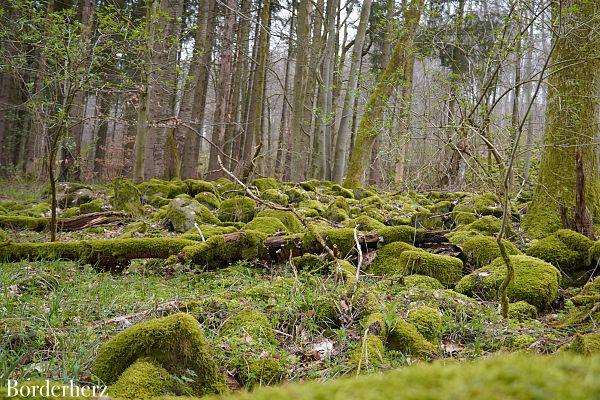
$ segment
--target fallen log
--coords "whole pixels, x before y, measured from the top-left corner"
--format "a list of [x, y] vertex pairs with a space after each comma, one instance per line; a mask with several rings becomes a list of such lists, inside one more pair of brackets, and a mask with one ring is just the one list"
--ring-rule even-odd
[[[270, 237], [263, 233], [250, 230], [236, 232], [213, 236], [202, 242], [178, 238], [146, 238], [91, 240], [71, 242], [29, 243], [8, 243], [0, 246], [0, 261], [13, 262], [22, 260], [53, 259], [76, 260], [94, 265], [101, 270], [119, 270], [128, 264], [130, 260], [150, 258], [166, 259], [174, 255], [178, 261], [198, 265], [212, 269], [216, 269], [235, 261], [246, 259], [258, 259], [275, 262], [281, 262], [305, 253], [322, 254], [324, 249], [316, 233], [310, 230], [304, 233]], [[357, 236], [362, 251], [367, 252], [374, 250], [382, 243], [401, 241], [417, 245], [429, 243], [432, 233], [407, 226], [384, 227], [373, 233], [362, 233]], [[319, 227], [318, 233], [324, 242], [341, 257], [355, 256], [356, 246], [353, 228], [325, 228]]]
[[[96, 212], [65, 219], [59, 219], [57, 222], [57, 229], [60, 231], [74, 231], [92, 227], [109, 225], [121, 221], [127, 217], [127, 214], [113, 211], [107, 211], [103, 212]], [[25, 229], [40, 232], [48, 229], [50, 218], [44, 217], [34, 217], [15, 215], [0, 215], [0, 227], [12, 229]]]

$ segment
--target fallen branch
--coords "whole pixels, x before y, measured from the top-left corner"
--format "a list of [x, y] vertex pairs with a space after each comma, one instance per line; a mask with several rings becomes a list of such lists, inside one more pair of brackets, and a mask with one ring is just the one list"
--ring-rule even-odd
[[[57, 222], [57, 227], [59, 231], [74, 231], [97, 226], [104, 226], [113, 224], [127, 218], [127, 214], [119, 212], [109, 211], [104, 212], [98, 212], [86, 214], [66, 219], [59, 219]], [[12, 229], [25, 229], [40, 232], [47, 230], [50, 222], [50, 218], [44, 217], [34, 217], [14, 215], [0, 215], [0, 227]]]

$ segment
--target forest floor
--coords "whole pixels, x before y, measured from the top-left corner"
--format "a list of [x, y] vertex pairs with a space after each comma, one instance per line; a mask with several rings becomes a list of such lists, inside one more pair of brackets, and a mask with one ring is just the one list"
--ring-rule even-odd
[[[517, 272], [508, 292], [511, 302], [509, 318], [501, 317], [497, 291], [505, 273], [494, 238], [500, 227], [501, 206], [492, 193], [387, 193], [363, 189], [350, 191], [328, 182], [309, 181], [299, 185], [284, 184], [268, 179], [255, 180], [248, 190], [230, 181], [151, 181], [135, 186], [121, 179], [107, 185], [61, 184], [59, 192], [59, 226], [58, 241], [73, 247], [48, 246], [49, 195], [29, 184], [3, 181], [0, 196], [0, 262], [0, 365], [1, 380], [42, 377], [85, 384], [99, 381], [93, 366], [102, 345], [127, 327], [155, 318], [182, 312], [190, 314], [199, 322], [210, 346], [211, 356], [232, 390], [277, 384], [282, 381], [329, 380], [340, 376], [371, 373], [416, 364], [462, 362], [499, 353], [525, 352], [547, 354], [570, 348], [581, 353], [597, 353], [600, 281], [593, 281], [600, 245], [570, 231], [561, 231], [545, 239], [530, 242], [519, 229], [522, 208], [513, 207], [507, 244]], [[175, 377], [182, 386], [194, 379], [185, 372]], [[262, 244], [284, 240], [277, 250]], [[134, 247], [143, 239], [155, 239], [140, 248]], [[91, 220], [81, 220], [83, 215], [96, 216]]]

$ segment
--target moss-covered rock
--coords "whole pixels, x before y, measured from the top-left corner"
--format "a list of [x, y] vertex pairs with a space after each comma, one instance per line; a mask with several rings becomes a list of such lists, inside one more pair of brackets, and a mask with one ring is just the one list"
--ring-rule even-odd
[[225, 391], [224, 378], [217, 370], [211, 350], [197, 321], [189, 314], [178, 313], [162, 318], [150, 320], [131, 326], [111, 339], [100, 347], [97, 358], [93, 365], [92, 370], [105, 384], [112, 384], [116, 382], [126, 369], [141, 358], [150, 358], [160, 365], [172, 375], [182, 376], [190, 371], [194, 371], [195, 379], [191, 386], [194, 394], [199, 396], [204, 394], [219, 393]]
[[197, 194], [196, 194], [194, 198], [196, 201], [203, 205], [212, 210], [218, 209], [221, 203], [220, 199], [213, 193], [211, 192], [201, 192]]
[[115, 398], [130, 399], [147, 399], [158, 396], [173, 394], [176, 386], [176, 382], [166, 369], [154, 362], [149, 358], [140, 358], [128, 367], [120, 376], [116, 383], [110, 387], [109, 394]]
[[[468, 265], [474, 268], [479, 268], [490, 264], [495, 259], [501, 256], [499, 247], [495, 237], [479, 235], [466, 239], [462, 245], [463, 255], [464, 253]], [[522, 254], [518, 248], [510, 242], [503, 239], [503, 243], [509, 255], [517, 255]]]
[[387, 363], [386, 352], [384, 344], [380, 337], [372, 334], [367, 334], [361, 341], [360, 345], [350, 352], [348, 363], [352, 368], [361, 371], [367, 370], [375, 368], [376, 369], [384, 367]]
[[268, 208], [258, 213], [256, 217], [270, 217], [279, 219], [290, 233], [298, 233], [303, 231], [304, 227], [300, 220], [296, 216], [292, 211], [279, 210], [273, 209]]
[[244, 229], [248, 229], [257, 231], [272, 235], [278, 232], [286, 232], [287, 229], [283, 223], [279, 219], [272, 217], [264, 217], [257, 216], [253, 220], [249, 222], [245, 225]]
[[392, 350], [402, 351], [402, 353], [412, 355], [418, 357], [433, 357], [437, 352], [436, 347], [425, 338], [414, 325], [400, 318], [396, 318], [391, 321], [388, 321], [388, 333], [386, 347]]
[[232, 197], [234, 198], [227, 199], [222, 202], [219, 207], [219, 219], [223, 221], [232, 222], [242, 222], [246, 223], [253, 219], [255, 213], [256, 203], [254, 200], [246, 197]]
[[[467, 225], [459, 227], [459, 230], [473, 231], [481, 233], [483, 235], [492, 236], [496, 236], [500, 231], [502, 223], [501, 219], [493, 216], [483, 216], [474, 221]], [[511, 224], [507, 224], [506, 229], [506, 237], [510, 237], [514, 236], [514, 232], [511, 226]]]
[[584, 355], [595, 355], [600, 354], [600, 332], [593, 332], [595, 333], [583, 334], [576, 333], [572, 340], [569, 344], [565, 346], [565, 349], [572, 352]]
[[407, 321], [415, 326], [419, 332], [429, 341], [436, 344], [441, 338], [442, 331], [443, 327], [442, 318], [439, 310], [426, 306], [422, 306], [415, 309], [410, 310], [407, 317]]
[[350, 228], [342, 228], [338, 229], [315, 225], [310, 225], [307, 229], [302, 238], [302, 249], [304, 252], [317, 253], [323, 252], [323, 248], [318, 238], [319, 235], [329, 247], [337, 251], [343, 258], [347, 255], [355, 252], [354, 230]]
[[188, 192], [188, 185], [180, 180], [175, 180], [169, 181], [157, 179], [151, 179], [136, 185], [143, 198], [148, 198], [152, 196], [158, 196], [171, 199], [177, 196]]
[[256, 187], [260, 192], [263, 192], [270, 189], [276, 189], [278, 188], [278, 184], [276, 179], [272, 178], [257, 178], [252, 181], [252, 185]]
[[369, 268], [370, 272], [377, 275], [392, 275], [401, 274], [405, 271], [399, 261], [400, 255], [406, 250], [418, 251], [417, 248], [405, 242], [400, 241], [390, 243], [377, 250], [377, 254]]
[[336, 222], [343, 222], [349, 218], [349, 206], [344, 197], [337, 197], [335, 201], [330, 204], [325, 212], [325, 217], [331, 221]]
[[359, 230], [364, 231], [372, 232], [385, 227], [385, 224], [367, 215], [360, 215], [353, 219], [349, 220], [345, 222], [345, 226], [351, 228], [358, 226]]
[[97, 199], [86, 203], [84, 203], [79, 206], [80, 214], [86, 214], [105, 211], [104, 210], [104, 203], [101, 199]]
[[339, 196], [350, 199], [354, 199], [354, 196], [353, 191], [347, 189], [338, 184], [334, 184], [331, 186], [331, 190], [334, 195]]
[[561, 324], [564, 327], [576, 327], [579, 332], [583, 332], [597, 329], [597, 323], [600, 319], [600, 277], [596, 277], [593, 281], [587, 283], [578, 294], [571, 298], [574, 305], [562, 319]]
[[270, 201], [277, 204], [284, 206], [288, 206], [289, 202], [289, 196], [283, 193], [277, 189], [268, 189], [261, 193], [261, 198], [264, 200]]
[[116, 210], [122, 210], [134, 216], [140, 216], [143, 212], [141, 198], [141, 194], [137, 187], [130, 181], [124, 178], [119, 177], [114, 180], [112, 185], [114, 193], [109, 199], [111, 206]]
[[403, 279], [403, 284], [408, 288], [431, 289], [435, 290], [436, 289], [444, 289], [444, 286], [436, 279], [428, 276], [415, 274], [413, 275], [405, 276]]
[[388, 226], [378, 229], [377, 232], [378, 236], [382, 238], [384, 244], [401, 241], [412, 244], [414, 240], [416, 232], [416, 229], [410, 226], [406, 225], [400, 225], [398, 226]]
[[537, 311], [536, 307], [524, 301], [520, 301], [509, 304], [508, 313], [509, 318], [514, 319], [520, 321], [526, 321], [537, 317]]
[[187, 192], [190, 196], [194, 197], [200, 193], [214, 193], [214, 187], [212, 183], [203, 180], [191, 179], [187, 179], [182, 182], [187, 186]]
[[458, 282], [462, 276], [463, 263], [460, 259], [444, 255], [439, 255], [420, 250], [406, 250], [401, 253], [398, 262], [402, 274], [407, 275], [416, 274], [429, 276], [435, 278], [447, 287], [452, 286]]
[[527, 255], [539, 258], [550, 263], [565, 272], [570, 272], [581, 269], [589, 264], [589, 253], [594, 243], [588, 238], [576, 232], [565, 229], [560, 229], [553, 234], [542, 239], [535, 241], [531, 245], [526, 251]]
[[220, 223], [219, 219], [206, 207], [196, 201], [186, 198], [178, 197], [172, 200], [171, 200], [164, 213], [164, 217], [172, 229], [178, 232], [185, 232], [194, 228], [195, 223], [200, 224], [205, 223], [212, 224], [216, 224]]
[[[547, 308], [557, 296], [560, 273], [554, 266], [540, 259], [524, 255], [510, 256], [515, 273], [514, 278], [507, 288], [507, 294], [510, 302], [525, 301], [540, 310]], [[456, 291], [471, 296], [477, 296], [489, 300], [498, 300], [500, 286], [506, 275], [506, 267], [502, 259], [498, 258], [488, 266], [481, 268], [462, 278], [456, 287]]]

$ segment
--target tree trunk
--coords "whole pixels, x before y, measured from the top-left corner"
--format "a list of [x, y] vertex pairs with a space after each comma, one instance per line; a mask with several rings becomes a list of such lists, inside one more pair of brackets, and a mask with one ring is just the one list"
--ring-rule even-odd
[[341, 183], [345, 172], [350, 144], [351, 132], [351, 123], [355, 108], [355, 98], [360, 70], [363, 47], [370, 14], [371, 0], [364, 0], [361, 8], [360, 19], [355, 40], [352, 54], [351, 63], [340, 123], [335, 146], [333, 171], [332, 178], [335, 182]]
[[232, 70], [233, 42], [235, 22], [236, 20], [237, 2], [235, 0], [227, 0], [227, 4], [223, 32], [220, 64], [218, 78], [218, 86], [216, 94], [216, 101], [213, 121], [212, 140], [213, 144], [210, 149], [208, 172], [207, 178], [213, 180], [223, 176], [218, 162], [218, 158], [223, 150], [225, 142], [225, 133], [227, 124], [230, 123], [230, 92], [232, 80], [231, 74]]
[[359, 126], [356, 139], [349, 164], [347, 177], [344, 182], [345, 187], [352, 187], [359, 186], [364, 178], [364, 173], [368, 168], [372, 147], [376, 138], [380, 133], [380, 126], [383, 115], [383, 110], [395, 86], [404, 79], [406, 61], [407, 57], [414, 57], [413, 50], [414, 39], [418, 27], [424, 0], [412, 0], [404, 16], [404, 27], [390, 60], [369, 100]]
[[532, 238], [541, 238], [563, 227], [562, 219], [573, 220], [576, 212], [577, 169], [576, 154], [581, 157], [579, 173], [585, 177], [585, 186], [579, 190], [585, 197], [585, 203], [594, 222], [600, 221], [600, 180], [597, 167], [598, 107], [597, 97], [600, 80], [600, 58], [596, 56], [600, 47], [600, 37], [597, 33], [600, 28], [600, 19], [590, 17], [600, 14], [600, 1], [562, 0], [554, 5], [556, 27], [560, 27], [559, 36], [554, 37], [554, 51], [548, 86], [548, 93], [543, 153], [539, 169], [539, 176], [532, 202], [522, 226]]

